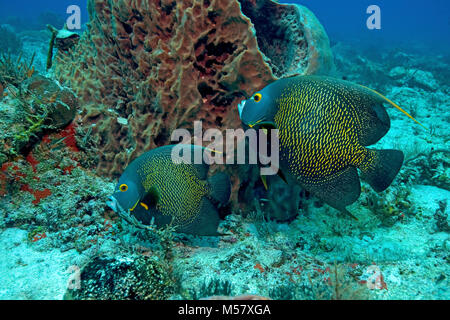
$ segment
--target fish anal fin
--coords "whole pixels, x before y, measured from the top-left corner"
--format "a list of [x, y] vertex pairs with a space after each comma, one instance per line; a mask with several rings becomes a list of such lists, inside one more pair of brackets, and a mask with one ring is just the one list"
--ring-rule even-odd
[[220, 220], [219, 215], [217, 210], [211, 202], [204, 196], [200, 205], [200, 211], [197, 217], [188, 224], [181, 226], [177, 229], [177, 232], [191, 234], [207, 236], [219, 236], [220, 234], [217, 230]]
[[345, 207], [355, 202], [359, 197], [361, 190], [360, 181], [357, 170], [355, 167], [350, 166], [339, 173], [320, 182], [309, 183], [301, 182], [303, 187], [332, 207], [348, 214], [350, 214]]
[[369, 153], [368, 160], [365, 161], [360, 168], [361, 172], [361, 178], [369, 183], [376, 192], [380, 192], [386, 189], [393, 181], [403, 164], [404, 156], [403, 152], [398, 150], [384, 150], [368, 149]]

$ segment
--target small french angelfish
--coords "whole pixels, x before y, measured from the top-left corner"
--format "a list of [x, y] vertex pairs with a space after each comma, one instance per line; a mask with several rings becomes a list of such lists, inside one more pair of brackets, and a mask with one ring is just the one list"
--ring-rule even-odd
[[365, 148], [381, 139], [390, 129], [390, 119], [383, 105], [388, 103], [397, 108], [413, 120], [418, 122], [390, 100], [373, 90], [347, 81], [322, 76], [294, 76], [275, 81], [256, 93], [249, 99], [240, 103], [238, 107], [241, 120], [246, 125], [253, 128], [278, 128], [279, 142], [280, 169], [294, 176], [301, 186], [331, 206], [348, 214], [346, 207], [356, 201], [359, 197], [361, 189], [357, 168], [361, 171], [361, 177], [367, 181], [375, 191], [380, 192], [384, 190], [390, 185], [402, 166], [404, 155], [400, 150], [379, 150]]
[[[145, 227], [155, 224], [158, 228], [170, 224], [176, 227], [177, 232], [209, 236], [218, 235], [217, 230], [219, 220], [218, 207], [225, 205], [229, 201], [231, 185], [229, 177], [224, 173], [219, 173], [208, 179], [209, 166], [205, 164], [194, 164], [194, 151], [203, 152], [204, 148], [200, 146], [188, 145], [170, 145], [157, 148], [145, 153], [130, 163], [119, 179], [115, 192], [110, 198], [109, 206], [127, 221], [141, 227]], [[178, 154], [180, 159], [189, 153], [191, 161], [175, 161], [172, 157], [172, 151], [175, 146], [180, 147]]]

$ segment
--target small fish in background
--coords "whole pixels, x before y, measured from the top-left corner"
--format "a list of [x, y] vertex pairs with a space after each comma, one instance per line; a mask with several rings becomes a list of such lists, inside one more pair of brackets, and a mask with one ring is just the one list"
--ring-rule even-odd
[[[114, 193], [110, 198], [108, 205], [127, 221], [143, 228], [153, 225], [160, 227], [171, 224], [176, 227], [177, 232], [200, 235], [211, 236], [218, 235], [217, 230], [219, 222], [218, 208], [227, 204], [230, 196], [231, 185], [229, 177], [224, 173], [219, 173], [208, 179], [209, 164], [193, 164], [195, 150], [203, 152], [203, 147], [191, 145], [170, 145], [157, 148], [145, 153], [130, 163], [120, 178]], [[181, 158], [191, 152], [192, 163], [187, 161], [172, 161], [172, 151], [175, 146], [179, 146], [179, 154]]]
[[249, 127], [266, 129], [277, 128], [279, 132], [280, 169], [292, 174], [301, 186], [331, 206], [352, 216], [345, 207], [358, 200], [361, 190], [357, 167], [361, 173], [361, 177], [369, 183], [375, 191], [380, 192], [386, 189], [392, 182], [402, 166], [404, 155], [400, 150], [379, 150], [365, 148], [381, 139], [390, 129], [390, 119], [383, 105], [387, 103], [395, 107], [417, 122], [417, 121], [394, 103], [374, 90], [343, 80], [319, 76], [294, 76], [275, 81], [256, 93], [249, 99], [240, 103], [238, 107], [241, 121]]

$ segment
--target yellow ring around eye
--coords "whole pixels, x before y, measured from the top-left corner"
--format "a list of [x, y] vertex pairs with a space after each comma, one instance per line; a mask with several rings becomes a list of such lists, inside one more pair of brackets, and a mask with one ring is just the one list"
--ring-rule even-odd
[[254, 96], [254, 101], [256, 102], [260, 102], [262, 98], [262, 95], [260, 93], [256, 93]]
[[120, 184], [119, 190], [122, 192], [126, 192], [128, 190], [128, 186], [126, 184], [122, 184], [121, 186]]

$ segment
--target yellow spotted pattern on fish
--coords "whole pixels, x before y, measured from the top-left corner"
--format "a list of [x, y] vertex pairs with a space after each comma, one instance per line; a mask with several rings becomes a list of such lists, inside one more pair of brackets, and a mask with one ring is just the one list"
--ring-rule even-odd
[[360, 166], [368, 155], [368, 151], [358, 143], [358, 131], [353, 128], [362, 128], [354, 104], [359, 102], [336, 84], [311, 81], [307, 83], [297, 84], [284, 88], [276, 104], [280, 107], [274, 118], [276, 124], [279, 129], [280, 147], [280, 160], [287, 163], [292, 173], [310, 183], [322, 182], [341, 174], [343, 169], [349, 165]]
[[302, 187], [335, 208], [348, 213], [345, 207], [358, 199], [361, 189], [358, 168], [362, 177], [378, 192], [385, 190], [391, 183], [400, 169], [404, 158], [403, 153], [398, 150], [381, 150], [365, 148], [381, 139], [390, 129], [390, 120], [383, 104], [390, 104], [418, 123], [415, 119], [394, 103], [379, 93], [369, 88], [346, 81], [329, 77], [317, 76], [294, 76], [275, 81], [256, 93], [249, 99], [240, 103], [238, 109], [242, 122], [251, 128], [261, 127], [265, 129], [277, 128], [279, 137], [280, 176], [284, 177], [284, 170], [293, 176]]
[[182, 226], [190, 223], [195, 220], [200, 212], [200, 204], [203, 197], [208, 194], [208, 187], [206, 181], [201, 181], [198, 176], [193, 166], [185, 163], [176, 164], [171, 161], [167, 161], [167, 154], [160, 154], [152, 157], [149, 161], [145, 161], [137, 171], [142, 180], [142, 184], [146, 192], [149, 192], [152, 187], [158, 186], [160, 197], [156, 207], [162, 214], [173, 217], [175, 224]]
[[229, 176], [223, 172], [208, 178], [209, 166], [205, 163], [193, 164], [195, 154], [202, 156], [204, 148], [200, 146], [182, 144], [184, 145], [170, 145], [161, 147], [148, 151], [130, 163], [119, 179], [115, 192], [110, 198], [108, 205], [125, 220], [139, 227], [144, 228], [155, 225], [161, 227], [171, 225], [179, 232], [201, 235], [217, 235], [217, 227], [220, 221], [218, 209], [225, 205], [229, 200], [231, 188]]

